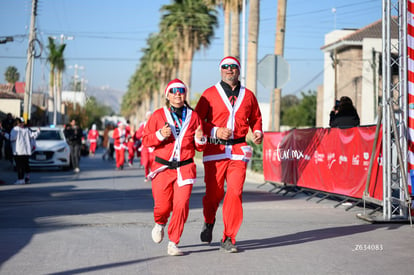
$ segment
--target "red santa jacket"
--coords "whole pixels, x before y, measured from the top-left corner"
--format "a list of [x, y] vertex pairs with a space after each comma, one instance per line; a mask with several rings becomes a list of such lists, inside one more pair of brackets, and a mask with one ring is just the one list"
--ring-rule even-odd
[[91, 143], [96, 143], [98, 139], [99, 135], [98, 131], [96, 130], [91, 130], [93, 129], [89, 130], [88, 135], [88, 141]]
[[[185, 120], [182, 124], [181, 131], [177, 137], [175, 124], [169, 110], [165, 107], [163, 107], [155, 111], [145, 125], [143, 139], [143, 145], [149, 147], [153, 147], [154, 158], [158, 157], [168, 161], [176, 160], [177, 161], [184, 161], [193, 158], [195, 154], [195, 150], [201, 151], [206, 147], [206, 142], [200, 142], [195, 139], [195, 132], [198, 126], [203, 124], [202, 123], [198, 115], [190, 109], [187, 108], [187, 114]], [[196, 179], [196, 167], [195, 163], [191, 163], [177, 168], [177, 182], [179, 186], [187, 184], [193, 184]], [[151, 172], [148, 176], [153, 179], [159, 172], [167, 169], [167, 166], [154, 161], [151, 167]], [[163, 139], [159, 131], [164, 126], [167, 121], [172, 130], [172, 134], [168, 139]]]
[[114, 148], [115, 150], [119, 150], [123, 148], [126, 149], [127, 149], [126, 141], [127, 139], [125, 128], [124, 130], [121, 130], [118, 126], [115, 130], [114, 128], [113, 136], [114, 142]]
[[[249, 90], [244, 87], [240, 88], [239, 95], [233, 107], [231, 104], [224, 90], [219, 83], [205, 90], [200, 99], [195, 109], [201, 119], [202, 119], [204, 132], [211, 137], [216, 138], [215, 134], [218, 127], [224, 127], [232, 129], [233, 133], [232, 139], [237, 139], [246, 137], [250, 126], [253, 132], [258, 131], [262, 131], [262, 119], [261, 114], [257, 100], [254, 94]], [[208, 143], [203, 153], [203, 162], [223, 159], [244, 160], [247, 154], [251, 156], [251, 152], [245, 152], [250, 150], [245, 142], [232, 145], [213, 144]]]

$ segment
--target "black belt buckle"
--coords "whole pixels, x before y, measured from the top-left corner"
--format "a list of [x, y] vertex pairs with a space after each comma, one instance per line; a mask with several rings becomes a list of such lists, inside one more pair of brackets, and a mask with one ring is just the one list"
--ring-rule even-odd
[[180, 167], [179, 166], [179, 162], [175, 160], [174, 160], [170, 162], [170, 167], [175, 169], [176, 168]]

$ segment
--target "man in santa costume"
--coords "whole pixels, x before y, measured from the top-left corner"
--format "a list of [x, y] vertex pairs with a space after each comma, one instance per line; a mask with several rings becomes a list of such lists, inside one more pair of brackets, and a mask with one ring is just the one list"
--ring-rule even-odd
[[125, 149], [127, 149], [127, 143], [126, 145], [127, 139], [125, 127], [125, 123], [123, 122], [118, 122], [118, 127], [114, 130], [113, 134], [114, 144], [115, 153], [116, 167], [117, 170], [122, 170], [124, 166], [125, 158]]
[[[206, 194], [203, 198], [203, 205], [204, 223], [200, 237], [202, 242], [211, 243], [213, 228], [215, 223], [216, 213], [220, 203], [224, 197], [223, 208], [224, 231], [221, 240], [221, 250], [232, 253], [237, 252], [236, 241], [236, 236], [243, 220], [242, 193], [246, 174], [247, 164], [252, 155], [252, 148], [246, 144], [246, 136], [251, 128], [254, 143], [260, 144], [263, 138], [261, 113], [255, 95], [248, 89], [242, 86], [239, 81], [240, 69], [240, 62], [235, 58], [230, 56], [222, 59], [219, 65], [219, 70], [221, 74], [221, 81], [204, 91], [195, 109], [204, 123], [203, 128], [208, 137], [208, 143], [203, 154], [203, 158], [205, 173]], [[225, 181], [227, 186], [226, 194], [224, 187]]]
[[175, 256], [183, 255], [183, 253], [177, 246], [180, 240], [189, 211], [189, 201], [193, 184], [196, 180], [196, 166], [193, 159], [196, 150], [203, 151], [207, 141], [203, 134], [202, 123], [198, 115], [192, 109], [185, 100], [187, 92], [187, 88], [181, 80], [175, 79], [168, 83], [165, 92], [167, 102], [166, 106], [155, 111], [150, 117], [144, 129], [143, 145], [154, 148], [153, 153], [155, 157], [149, 177], [152, 181], [152, 190], [154, 201], [154, 218], [155, 224], [152, 231], [152, 238], [154, 242], [159, 243], [163, 240], [165, 227], [172, 212], [168, 227], [169, 242], [167, 249], [167, 254]]
[[91, 130], [89, 130], [88, 135], [88, 139], [87, 137], [89, 144], [89, 151], [92, 156], [94, 156], [96, 151], [97, 143], [99, 136], [99, 134], [96, 128], [96, 124], [93, 124]]

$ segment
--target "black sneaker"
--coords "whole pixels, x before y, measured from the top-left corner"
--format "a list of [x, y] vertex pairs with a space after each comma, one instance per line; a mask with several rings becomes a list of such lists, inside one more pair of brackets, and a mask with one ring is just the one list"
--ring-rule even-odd
[[200, 236], [201, 241], [204, 242], [211, 243], [212, 239], [212, 233], [214, 225], [214, 223], [210, 224], [206, 223], [204, 223]]
[[225, 242], [221, 241], [220, 246], [220, 250], [230, 253], [237, 253], [238, 251], [237, 247], [233, 244], [230, 237], [226, 237]]

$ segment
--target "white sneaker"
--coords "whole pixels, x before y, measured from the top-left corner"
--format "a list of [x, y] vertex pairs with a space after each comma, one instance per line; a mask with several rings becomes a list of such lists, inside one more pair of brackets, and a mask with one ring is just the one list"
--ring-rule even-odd
[[164, 229], [165, 225], [163, 225], [155, 223], [155, 224], [152, 230], [152, 238], [155, 243], [159, 243], [163, 240], [164, 234]]
[[20, 185], [25, 184], [25, 180], [23, 179], [18, 180], [20, 179], [16, 180], [17, 181], [13, 184], [18, 185]]
[[75, 168], [74, 171], [75, 173], [79, 173], [80, 171], [80, 169], [79, 168]]
[[175, 243], [170, 241], [168, 245], [168, 251], [167, 249], [168, 255], [175, 256], [182, 256], [184, 253], [177, 247]]

